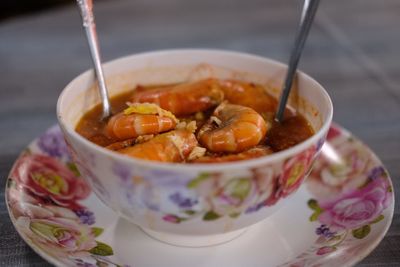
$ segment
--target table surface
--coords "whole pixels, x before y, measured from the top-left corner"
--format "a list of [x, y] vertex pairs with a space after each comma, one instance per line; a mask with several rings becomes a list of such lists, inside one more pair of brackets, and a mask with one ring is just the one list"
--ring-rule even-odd
[[[390, 172], [396, 193], [400, 192], [400, 87], [400, 26], [400, 2], [396, 0], [355, 0], [351, 1], [323, 1], [302, 57], [300, 68], [321, 82], [329, 92], [333, 99], [335, 110], [334, 120], [359, 137], [375, 151]], [[111, 1], [97, 1], [95, 9], [104, 60], [108, 60], [129, 54], [151, 50], [188, 47], [214, 48], [248, 52], [287, 62], [301, 8], [301, 1], [287, 0], [251, 0], [245, 1], [217, 0], [188, 1], [184, 0], [144, 0], [138, 1], [115, 0]], [[4, 188], [8, 172], [19, 153], [30, 141], [56, 122], [55, 109], [57, 98], [63, 87], [74, 77], [86, 69], [91, 67], [88, 50], [80, 24], [80, 18], [75, 6], [71, 5], [32, 15], [7, 20], [0, 25], [0, 188]], [[4, 190], [0, 192], [0, 266], [47, 266], [48, 264], [32, 251], [18, 236], [9, 219], [4, 201]], [[400, 210], [397, 204], [392, 224], [386, 236], [377, 248], [357, 266], [400, 266]]]

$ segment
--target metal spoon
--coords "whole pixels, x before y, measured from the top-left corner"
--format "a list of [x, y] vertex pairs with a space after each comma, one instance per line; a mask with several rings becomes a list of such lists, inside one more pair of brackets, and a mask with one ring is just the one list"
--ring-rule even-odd
[[292, 86], [293, 80], [296, 74], [297, 68], [304, 46], [307, 37], [310, 29], [313, 22], [314, 17], [318, 7], [319, 0], [305, 0], [304, 2], [302, 14], [298, 31], [296, 37], [293, 49], [292, 49], [288, 68], [283, 89], [281, 93], [277, 112], [275, 116], [275, 121], [282, 122], [285, 109], [289, 94]]
[[99, 44], [96, 31], [96, 27], [93, 12], [93, 0], [77, 0], [78, 6], [79, 6], [82, 19], [91, 54], [92, 59], [94, 64], [95, 73], [98, 81], [99, 90], [102, 102], [102, 119], [104, 120], [108, 118], [111, 114], [111, 109], [110, 102], [106, 85], [102, 67], [100, 53], [99, 48]]

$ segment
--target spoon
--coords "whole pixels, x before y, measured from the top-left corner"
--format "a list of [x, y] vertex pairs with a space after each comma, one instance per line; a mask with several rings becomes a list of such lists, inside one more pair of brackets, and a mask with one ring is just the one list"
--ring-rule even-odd
[[98, 86], [102, 102], [102, 120], [106, 120], [111, 114], [111, 109], [110, 102], [106, 85], [102, 67], [100, 53], [99, 44], [97, 36], [96, 27], [93, 12], [93, 0], [77, 0], [81, 15], [89, 47], [94, 65], [94, 68], [98, 83]]
[[277, 112], [275, 116], [275, 121], [282, 122], [285, 109], [288, 98], [292, 85], [294, 79], [296, 74], [297, 68], [304, 46], [307, 37], [317, 10], [319, 2], [319, 0], [305, 0], [304, 3], [301, 18], [299, 27], [294, 44], [294, 46], [292, 49], [287, 72], [285, 79], [284, 86], [280, 96]]

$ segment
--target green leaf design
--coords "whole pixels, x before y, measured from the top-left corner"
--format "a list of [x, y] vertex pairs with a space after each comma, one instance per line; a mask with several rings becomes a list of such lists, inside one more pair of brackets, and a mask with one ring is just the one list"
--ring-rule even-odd
[[211, 221], [219, 219], [222, 216], [220, 215], [215, 212], [211, 210], [212, 211], [208, 211], [203, 217], [203, 220], [207, 221]]
[[120, 265], [109, 261], [110, 260], [103, 260], [105, 261], [98, 259], [100, 258], [95, 258], [96, 262], [96, 266], [99, 267], [108, 267], [112, 266], [119, 267], [124, 267]]
[[336, 241], [337, 241], [341, 240], [342, 236], [343, 235], [335, 235], [328, 239], [329, 242]]
[[114, 254], [112, 248], [108, 245], [104, 243], [97, 241], [96, 240], [97, 246], [93, 248], [89, 251], [89, 252], [96, 255], [105, 256], [109, 256]]
[[31, 222], [30, 227], [30, 228], [32, 231], [33, 232], [39, 236], [44, 236], [48, 238], [54, 237], [55, 235], [59, 234], [58, 232], [63, 230], [58, 228], [55, 225], [38, 222]]
[[315, 210], [321, 210], [321, 208], [320, 208], [318, 203], [317, 200], [313, 199], [310, 199], [307, 204], [310, 209]]
[[95, 237], [97, 237], [101, 235], [103, 233], [104, 229], [103, 228], [95, 227], [90, 228], [92, 229], [92, 232]]
[[238, 179], [233, 180], [227, 185], [226, 189], [229, 193], [230, 191], [230, 195], [241, 200], [242, 201], [247, 197], [251, 189], [251, 182], [246, 178], [240, 178]]
[[384, 215], [380, 214], [382, 215], [380, 215], [372, 221], [371, 222], [370, 224], [374, 224], [379, 222], [384, 219]]
[[199, 175], [199, 176], [192, 180], [187, 184], [187, 186], [189, 189], [193, 189], [197, 187], [200, 183], [209, 178], [209, 174], [207, 173], [202, 173], [200, 174]]
[[240, 212], [237, 212], [229, 214], [229, 217], [234, 218], [235, 218], [239, 217], [241, 213]]
[[106, 267], [111, 266], [109, 264], [105, 262], [98, 259], [96, 259], [96, 265], [94, 266], [101, 267]]
[[76, 164], [72, 162], [69, 162], [66, 164], [68, 168], [69, 169], [75, 174], [73, 175], [80, 177], [78, 176], [82, 176], [81, 175], [78, 169], [77, 168]]
[[310, 222], [317, 221], [318, 218], [322, 211], [320, 210], [318, 210], [314, 212], [309, 218], [309, 220]]
[[191, 210], [185, 210], [184, 213], [188, 215], [194, 215], [196, 212], [197, 211]]
[[310, 221], [316, 221], [321, 213], [323, 212], [323, 210], [319, 205], [316, 199], [310, 199], [307, 204], [310, 209], [314, 210], [314, 212], [309, 218]]
[[355, 238], [359, 239], [363, 239], [364, 238], [369, 234], [371, 230], [371, 226], [369, 225], [365, 225], [361, 227], [356, 229], [352, 230], [352, 234]]

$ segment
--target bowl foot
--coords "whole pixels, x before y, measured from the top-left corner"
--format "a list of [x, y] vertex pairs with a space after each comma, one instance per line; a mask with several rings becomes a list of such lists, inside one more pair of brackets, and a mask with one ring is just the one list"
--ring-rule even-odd
[[182, 247], [204, 247], [217, 245], [225, 243], [231, 241], [236, 238], [243, 234], [248, 228], [246, 228], [226, 233], [222, 234], [210, 235], [184, 235], [172, 234], [161, 232], [154, 231], [149, 229], [140, 227], [142, 231], [143, 231], [151, 237], [159, 241], [169, 244]]

